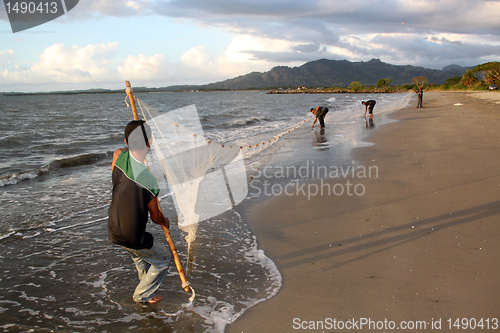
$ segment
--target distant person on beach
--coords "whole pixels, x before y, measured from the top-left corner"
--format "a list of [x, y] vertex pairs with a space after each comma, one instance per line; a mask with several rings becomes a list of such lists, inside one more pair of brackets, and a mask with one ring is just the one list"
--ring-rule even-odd
[[169, 221], [160, 210], [158, 201], [159, 187], [155, 178], [143, 163], [152, 141], [151, 128], [142, 120], [129, 122], [125, 130], [125, 141], [128, 147], [116, 150], [113, 155], [112, 170], [112, 177], [113, 189], [108, 221], [109, 240], [115, 244], [121, 245], [131, 256], [136, 266], [138, 272], [139, 282], [133, 295], [133, 301], [140, 303], [156, 303], [163, 298], [155, 294], [166, 274], [171, 260], [171, 255], [169, 249], [159, 242], [155, 242], [153, 236], [145, 230], [149, 214], [154, 223], [169, 228]]
[[376, 101], [374, 100], [370, 100], [366, 101], [362, 101], [362, 104], [365, 105], [365, 111], [364, 116], [366, 116], [366, 112], [369, 111], [370, 117], [373, 117], [373, 111], [375, 104], [376, 106]]
[[418, 100], [417, 104], [417, 108], [420, 108], [424, 106], [422, 106], [423, 98], [423, 86], [420, 86], [416, 91]]
[[315, 116], [316, 117], [312, 126], [313, 128], [317, 120], [319, 120], [320, 125], [323, 129], [325, 127], [324, 120], [325, 117], [329, 110], [327, 107], [323, 106], [319, 106], [315, 108], [311, 108], [310, 110]]

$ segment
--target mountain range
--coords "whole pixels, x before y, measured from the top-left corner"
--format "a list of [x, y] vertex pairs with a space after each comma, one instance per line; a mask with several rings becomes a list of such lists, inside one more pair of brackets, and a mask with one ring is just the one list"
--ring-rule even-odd
[[474, 67], [463, 67], [456, 65], [450, 65], [440, 70], [408, 65], [402, 66], [385, 63], [376, 58], [366, 62], [352, 62], [345, 60], [335, 60], [321, 59], [314, 61], [308, 62], [301, 66], [297, 67], [277, 66], [266, 72], [254, 72], [223, 81], [199, 86], [171, 86], [162, 89], [171, 90], [190, 90], [194, 89], [205, 90], [221, 90], [258, 89], [301, 86], [310, 87], [348, 87], [352, 81], [357, 81], [364, 85], [376, 85], [377, 80], [391, 78], [391, 85], [399, 85], [410, 84], [413, 77], [422, 76], [427, 77], [430, 83], [441, 84], [450, 77], [461, 76], [469, 69]]

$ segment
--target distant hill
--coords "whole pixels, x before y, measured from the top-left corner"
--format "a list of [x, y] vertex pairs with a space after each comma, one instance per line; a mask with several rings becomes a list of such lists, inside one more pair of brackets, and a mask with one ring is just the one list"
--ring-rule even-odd
[[442, 71], [451, 71], [453, 70], [463, 72], [464, 74], [467, 69], [471, 69], [473, 67], [463, 67], [458, 65], [452, 64], [453, 65], [449, 65], [443, 68]]
[[390, 77], [392, 85], [410, 84], [412, 79], [417, 76], [425, 76], [429, 79], [430, 83], [441, 84], [448, 78], [463, 75], [467, 68], [451, 65], [442, 70], [429, 69], [407, 65], [403, 66], [393, 65], [383, 62], [378, 59], [373, 59], [367, 62], [352, 62], [345, 60], [332, 60], [322, 59], [306, 63], [301, 66], [292, 68], [285, 66], [278, 66], [265, 73], [254, 72], [220, 82], [199, 86], [195, 89], [226, 89], [230, 90], [237, 89], [293, 87], [299, 86], [314, 87], [346, 87], [353, 81], [358, 81], [365, 85], [375, 85], [379, 79]]
[[500, 62], [488, 62], [477, 66], [472, 70], [475, 72], [490, 71], [494, 70], [499, 71], [500, 69]]

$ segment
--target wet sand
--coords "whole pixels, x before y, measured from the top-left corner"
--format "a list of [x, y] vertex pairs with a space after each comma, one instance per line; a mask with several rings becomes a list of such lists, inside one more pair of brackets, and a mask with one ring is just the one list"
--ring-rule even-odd
[[[457, 318], [483, 319], [484, 331], [492, 331], [495, 317], [500, 319], [500, 288], [498, 284], [500, 273], [500, 130], [500, 93], [487, 92], [491, 98], [486, 99], [462, 92], [424, 92], [423, 108], [416, 108], [416, 100], [403, 110], [392, 113], [390, 117], [401, 121], [375, 127], [368, 139], [376, 145], [354, 149], [353, 158], [362, 166], [377, 166], [378, 177], [351, 177], [352, 184], [362, 184], [366, 190], [363, 195], [319, 195], [309, 198], [299, 195], [273, 197], [249, 207], [244, 214], [264, 251], [276, 264], [283, 277], [283, 286], [275, 297], [251, 308], [234, 323], [227, 326], [226, 332], [292, 332], [301, 327], [321, 331], [339, 331], [340, 320], [345, 325], [357, 324], [351, 332], [392, 331], [368, 326], [359, 327], [364, 317], [380, 326], [387, 319], [386, 325], [396, 324], [394, 331], [405, 332], [399, 326], [401, 321], [424, 321], [428, 332], [441, 321], [441, 331], [449, 331], [449, 318], [454, 323]], [[326, 179], [333, 184], [340, 180]]]

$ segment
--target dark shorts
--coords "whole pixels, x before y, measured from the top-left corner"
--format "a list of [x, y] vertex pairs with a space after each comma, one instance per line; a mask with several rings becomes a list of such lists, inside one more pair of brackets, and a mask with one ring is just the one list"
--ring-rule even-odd
[[369, 104], [368, 110], [371, 115], [373, 112], [373, 108], [374, 110], [375, 103], [374, 103], [370, 105]]

